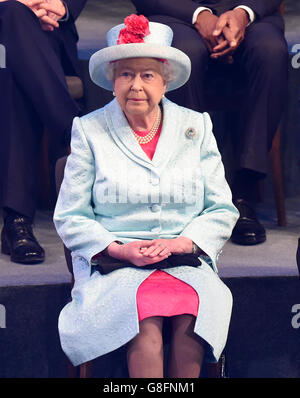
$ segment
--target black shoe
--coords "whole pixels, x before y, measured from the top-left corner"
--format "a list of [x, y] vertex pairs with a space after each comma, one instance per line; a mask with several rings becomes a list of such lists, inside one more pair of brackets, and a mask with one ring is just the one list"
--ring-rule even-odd
[[1, 234], [1, 250], [3, 254], [11, 255], [11, 261], [18, 263], [29, 264], [36, 264], [44, 261], [45, 257], [44, 249], [40, 246], [33, 234], [31, 224], [27, 218], [22, 216], [16, 217], [8, 217], [5, 221]]
[[242, 199], [237, 199], [234, 204], [240, 213], [240, 216], [233, 230], [231, 238], [232, 242], [242, 245], [253, 245], [261, 243], [266, 241], [266, 233], [264, 227], [260, 223], [257, 218], [254, 210], [246, 200]]

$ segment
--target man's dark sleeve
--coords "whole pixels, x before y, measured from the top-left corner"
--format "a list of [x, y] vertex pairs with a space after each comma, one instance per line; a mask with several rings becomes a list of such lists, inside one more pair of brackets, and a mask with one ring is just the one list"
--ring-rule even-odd
[[257, 17], [261, 18], [266, 16], [271, 15], [278, 11], [281, 3], [282, 3], [282, 0], [240, 0], [239, 4], [247, 6], [251, 8], [255, 13]]
[[141, 14], [147, 17], [151, 15], [167, 15], [184, 21], [188, 23], [192, 23], [192, 18], [194, 12], [200, 5], [191, 0], [132, 0], [132, 1], [136, 8], [138, 14]]
[[87, 1], [88, 0], [63, 0], [65, 3], [67, 5], [71, 21], [74, 22], [81, 12], [85, 5]]

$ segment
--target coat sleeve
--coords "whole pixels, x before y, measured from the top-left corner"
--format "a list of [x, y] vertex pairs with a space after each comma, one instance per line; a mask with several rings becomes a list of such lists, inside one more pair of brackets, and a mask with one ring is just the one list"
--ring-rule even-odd
[[172, 1], [166, 0], [134, 0], [132, 1], [136, 8], [138, 14], [142, 14], [147, 17], [151, 15], [165, 15], [173, 17], [186, 22], [192, 24], [192, 19], [194, 11], [199, 7], [199, 4], [191, 0], [176, 0]]
[[65, 169], [63, 181], [60, 190], [54, 213], [54, 224], [59, 235], [67, 248], [71, 250], [73, 258], [77, 256], [83, 258], [90, 264], [93, 256], [106, 248], [112, 242], [117, 239], [114, 235], [105, 229], [95, 218], [92, 202], [92, 192], [95, 176], [94, 158], [91, 150], [84, 133], [80, 118], [76, 117], [73, 123], [71, 145], [71, 153], [68, 157]]
[[83, 9], [87, 1], [88, 0], [63, 0], [68, 9], [68, 10], [70, 17], [71, 22], [74, 22], [77, 18]]
[[224, 169], [220, 154], [218, 150], [215, 138], [212, 131], [212, 124], [208, 113], [203, 113], [204, 123], [204, 135], [200, 152], [200, 161], [202, 177], [204, 188], [204, 207], [200, 214], [191, 221], [182, 231], [181, 235], [189, 238], [208, 255], [203, 258], [217, 271], [216, 262], [222, 248], [226, 241], [230, 238], [232, 230], [238, 218], [239, 214], [232, 202], [232, 198], [231, 191], [225, 178]]
[[271, 15], [275, 13], [279, 10], [280, 5], [282, 2], [282, 0], [259, 0], [261, 1], [253, 0], [244, 0], [239, 2], [240, 6], [241, 5], [247, 6], [252, 9], [259, 18], [262, 18], [266, 16]]

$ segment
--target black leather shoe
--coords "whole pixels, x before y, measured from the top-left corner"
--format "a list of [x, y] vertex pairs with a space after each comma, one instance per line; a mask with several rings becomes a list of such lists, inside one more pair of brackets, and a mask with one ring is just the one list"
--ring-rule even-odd
[[5, 221], [1, 234], [1, 252], [11, 256], [11, 261], [18, 263], [29, 264], [36, 264], [44, 261], [45, 257], [44, 249], [38, 243], [33, 233], [31, 225], [28, 219], [22, 216], [19, 216], [14, 218], [8, 217]]
[[240, 216], [233, 230], [231, 238], [232, 242], [242, 245], [253, 245], [261, 243], [266, 240], [266, 233], [264, 227], [260, 223], [257, 218], [254, 210], [246, 200], [242, 199], [237, 199], [234, 204], [240, 213]]

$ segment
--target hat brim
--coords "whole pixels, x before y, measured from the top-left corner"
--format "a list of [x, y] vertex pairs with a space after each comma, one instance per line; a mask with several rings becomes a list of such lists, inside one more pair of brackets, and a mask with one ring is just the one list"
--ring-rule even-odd
[[165, 59], [172, 65], [172, 81], [168, 82], [167, 91], [174, 90], [184, 85], [189, 78], [191, 70], [191, 62], [188, 56], [180, 50], [173, 47], [156, 44], [140, 43], [131, 43], [127, 44], [122, 44], [104, 48], [98, 51], [91, 56], [89, 63], [89, 71], [92, 81], [99, 86], [107, 90], [113, 91], [113, 82], [107, 79], [107, 67], [110, 62], [131, 58], [154, 58]]

